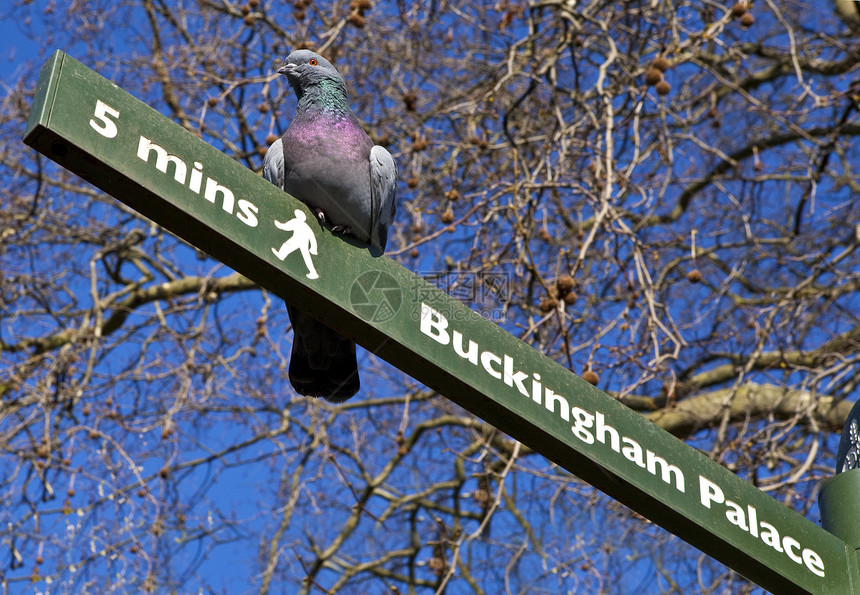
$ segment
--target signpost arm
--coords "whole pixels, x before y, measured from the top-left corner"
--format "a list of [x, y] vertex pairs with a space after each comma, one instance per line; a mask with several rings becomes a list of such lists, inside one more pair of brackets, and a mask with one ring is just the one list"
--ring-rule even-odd
[[[312, 213], [301, 203], [62, 52], [58, 52], [43, 66], [24, 142], [287, 301], [299, 307], [574, 474], [771, 591], [781, 593], [857, 593], [858, 571], [854, 548], [740, 478], [388, 258], [320, 227]], [[304, 212], [316, 245], [312, 256], [291, 248], [287, 220], [297, 209]], [[381, 288], [385, 309], [368, 299], [366, 288]], [[310, 274], [306, 258], [311, 258], [315, 275]]]

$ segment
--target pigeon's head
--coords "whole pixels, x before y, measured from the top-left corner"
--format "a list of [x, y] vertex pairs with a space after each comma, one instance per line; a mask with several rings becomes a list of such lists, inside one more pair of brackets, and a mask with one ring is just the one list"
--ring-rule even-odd
[[284, 66], [278, 69], [278, 73], [286, 75], [291, 85], [298, 91], [327, 80], [334, 81], [344, 84], [344, 80], [334, 67], [329, 61], [318, 54], [309, 50], [301, 49], [293, 52], [286, 58]]

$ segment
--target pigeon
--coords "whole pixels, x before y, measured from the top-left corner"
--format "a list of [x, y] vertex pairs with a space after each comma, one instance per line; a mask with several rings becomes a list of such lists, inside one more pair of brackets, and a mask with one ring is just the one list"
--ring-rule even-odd
[[[269, 147], [264, 160], [263, 175], [267, 180], [303, 202], [334, 232], [349, 235], [379, 251], [386, 248], [388, 230], [396, 211], [395, 199], [396, 165], [390, 153], [382, 146], [375, 146], [350, 108], [345, 81], [330, 62], [318, 54], [308, 50], [296, 50], [289, 55], [278, 72], [286, 76], [298, 99], [295, 116], [282, 136]], [[344, 402], [358, 392], [360, 386], [354, 341], [340, 335], [297, 307], [288, 304], [287, 308], [294, 332], [289, 370], [290, 383], [300, 395], [322, 397], [333, 403]]]

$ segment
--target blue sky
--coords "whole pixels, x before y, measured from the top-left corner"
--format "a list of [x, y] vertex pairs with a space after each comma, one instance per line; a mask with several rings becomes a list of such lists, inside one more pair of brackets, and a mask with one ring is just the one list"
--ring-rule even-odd
[[[264, 441], [229, 458], [231, 464], [214, 469], [208, 466], [201, 466], [180, 479], [180, 492], [172, 495], [178, 500], [197, 498], [195, 513], [203, 520], [200, 526], [206, 526], [207, 501], [218, 504], [208, 508], [233, 511], [235, 517], [224, 521], [219, 537], [224, 543], [214, 548], [200, 550], [193, 545], [181, 549], [175, 564], [176, 573], [186, 572], [191, 576], [184, 584], [192, 589], [212, 587], [212, 592], [241, 592], [247, 588], [248, 573], [233, 563], [248, 554], [248, 539], [232, 541], [243, 535], [253, 535], [270, 521], [271, 493], [278, 490], [270, 483], [277, 478], [277, 473], [255, 475], [254, 468], [239, 463], [254, 459], [272, 459], [289, 466], [304, 446], [301, 441], [278, 448], [274, 443]], [[7, 18], [0, 22], [0, 29], [5, 39], [3, 54], [0, 58], [0, 76], [6, 86], [12, 83], [24, 69], [36, 68], [54, 49], [36, 45], [20, 34], [20, 25]], [[144, 473], [156, 473], [164, 460], [176, 456], [192, 459], [217, 450], [220, 441], [234, 432], [243, 432], [226, 412], [222, 417], [211, 415], [205, 421], [206, 429], [184, 444], [198, 442], [181, 453], [171, 452], [170, 445], [159, 445], [156, 456], [143, 462]], [[107, 519], [87, 517], [78, 526], [65, 516], [56, 516], [56, 534], [74, 543], [69, 552], [91, 548], [82, 530]], [[222, 316], [252, 319], [265, 307], [261, 294], [253, 292], [232, 299], [220, 306]], [[628, 581], [629, 592], [636, 592], [653, 577], [648, 556], [639, 556], [631, 565], [642, 568], [641, 574], [630, 572]], [[220, 266], [210, 260], [199, 262], [192, 250], [179, 250], [183, 266], [201, 271]], [[116, 522], [145, 508], [147, 503], [121, 502], [107, 520]], [[104, 373], [124, 368], [134, 357], [133, 345], [128, 353], [116, 352], [116, 359], [104, 364]], [[600, 518], [589, 526], [605, 524], [608, 530], [622, 531], [608, 513], [581, 512], [583, 523], [591, 513]], [[356, 427], [341, 426], [330, 430], [343, 433], [373, 431], [373, 420], [352, 420]], [[310, 517], [297, 522], [299, 531], [312, 534], [320, 529], [319, 518]], [[142, 445], [160, 443], [159, 429], [152, 429], [137, 436]], [[129, 387], [129, 394], [116, 394], [117, 400], [143, 396], [151, 386]], [[508, 520], [492, 527], [501, 534], [516, 534], [518, 527]], [[349, 496], [340, 484], [334, 481], [332, 501]], [[244, 384], [237, 382], [227, 388], [240, 399]], [[547, 569], [531, 568], [532, 559], [519, 571], [539, 574]], [[773, 209], [774, 219], [782, 212], [782, 204], [766, 204], [762, 208]], [[576, 523], [569, 517], [558, 522], [570, 523], [571, 541], [575, 541]], [[390, 375], [405, 384], [410, 381], [391, 368], [385, 367]], [[111, 572], [122, 572], [122, 561], [104, 566]], [[262, 424], [272, 423], [271, 412], [259, 412]], [[274, 315], [275, 320], [286, 327], [285, 315], [282, 311]], [[320, 474], [334, 472], [323, 462], [318, 462]], [[699, 245], [705, 249], [714, 238], [700, 237]], [[340, 520], [349, 510], [339, 510], [332, 515]], [[397, 479], [405, 485], [410, 483], [409, 473]], [[434, 270], [439, 263], [431, 259], [426, 270]], [[278, 379], [260, 378], [259, 383], [276, 383]], [[461, 240], [466, 247], [471, 238], [464, 232]], [[439, 444], [440, 453], [453, 447], [449, 444]], [[474, 544], [475, 554], [480, 556], [482, 544]], [[355, 552], [364, 553], [362, 543], [355, 545]], [[444, 456], [433, 462], [442, 468]], [[325, 477], [313, 477], [312, 481], [325, 482]], [[689, 297], [695, 303], [697, 296], [691, 291]], [[413, 473], [420, 474], [423, 470], [417, 465]], [[378, 544], [366, 544], [370, 552]], [[23, 589], [30, 589], [23, 583], [15, 583]], [[63, 48], [74, 55], [74, 47]], [[132, 337], [136, 341], [143, 341], [145, 337]], [[535, 515], [542, 512], [536, 504]], [[396, 544], [396, 536], [392, 536], [393, 548]], [[21, 576], [25, 575], [29, 568], [23, 568]], [[187, 322], [191, 326], [197, 321], [193, 319]], [[598, 502], [605, 503], [606, 499], [601, 496]], [[188, 419], [191, 424], [201, 421]], [[814, 505], [811, 514], [817, 514]]]

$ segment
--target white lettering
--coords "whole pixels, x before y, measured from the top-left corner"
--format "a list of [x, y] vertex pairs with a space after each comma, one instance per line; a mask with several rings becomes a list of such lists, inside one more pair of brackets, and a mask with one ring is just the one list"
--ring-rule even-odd
[[462, 358], [466, 359], [474, 365], [478, 365], [478, 344], [470, 339], [468, 342], [468, 350], [464, 351], [463, 346], [463, 335], [455, 330], [452, 332], [453, 336], [453, 347], [456, 354]]
[[147, 163], [151, 154], [154, 150], [156, 157], [155, 167], [163, 173], [167, 173], [167, 168], [169, 163], [174, 164], [174, 180], [181, 184], [185, 183], [187, 167], [184, 161], [176, 155], [169, 154], [166, 150], [159, 145], [151, 142], [148, 138], [141, 136], [139, 142], [137, 157]]
[[790, 535], [781, 536], [779, 530], [772, 524], [763, 520], [759, 522], [758, 511], [753, 505], [747, 505], [745, 509], [741, 505], [726, 498], [722, 489], [716, 484], [701, 475], [699, 476], [700, 498], [701, 504], [710, 510], [714, 504], [726, 504], [725, 516], [731, 524], [748, 533], [776, 551], [784, 554], [795, 563], [803, 565], [811, 572], [822, 579], [825, 575], [824, 563], [819, 554], [810, 548], [803, 548], [801, 544], [797, 539]]
[[789, 535], [783, 536], [782, 544], [786, 554], [790, 559], [798, 564], [802, 564], [803, 561], [800, 555], [794, 550], [800, 546], [799, 542]]
[[578, 407], [572, 407], [571, 412], [575, 422], [571, 429], [575, 436], [585, 443], [590, 444], [594, 444], [594, 436], [587, 430], [593, 426], [594, 416]]
[[529, 375], [518, 370], [515, 374], [513, 368], [513, 361], [511, 357], [505, 354], [504, 359], [504, 383], [512, 387], [516, 385], [517, 390], [526, 397], [530, 396], [523, 382]]
[[622, 454], [629, 460], [641, 468], [646, 468], [646, 463], [643, 456], [643, 450], [637, 441], [625, 436], [622, 440], [622, 444], [626, 445], [622, 447]]
[[[242, 222], [251, 227], [256, 227], [258, 223], [256, 215], [258, 212], [258, 207], [252, 203], [244, 199], [240, 199], [238, 202], [239, 211], [236, 215]], [[194, 172], [192, 169], [192, 176]]]
[[776, 528], [771, 524], [761, 520], [760, 524], [762, 541], [774, 549], [779, 552], [784, 552], [780, 544], [780, 535]]
[[[222, 208], [224, 211], [232, 214], [235, 199], [231, 190], [215, 181], [214, 179], [207, 177], [204, 193], [204, 197], [212, 203], [215, 204], [217, 195], [220, 193], [222, 196]], [[183, 170], [183, 181], [184, 179], [184, 168]]]
[[202, 171], [203, 165], [199, 162], [193, 162], [193, 168], [190, 174], [189, 187], [192, 191], [198, 194], [200, 193], [202, 181]]
[[805, 566], [814, 574], [820, 577], [825, 577], [824, 564], [820, 556], [815, 551], [805, 547], [802, 552], [802, 556]]
[[94, 112], [94, 118], [98, 120], [90, 119], [89, 122], [90, 126], [100, 134], [107, 138], [113, 138], [117, 137], [118, 129], [115, 122], [108, 117], [119, 118], [120, 114], [117, 110], [106, 104], [100, 100], [97, 100]]
[[748, 511], [748, 515], [750, 531], [751, 535], [755, 537], [759, 537], [759, 529], [757, 517], [757, 511], [752, 505], [748, 505], [747, 509]]
[[[532, 400], [536, 403], [540, 404], [541, 402], [542, 387], [540, 382], [541, 378], [541, 375], [537, 373], [533, 373], [532, 386]], [[569, 421], [569, 415], [566, 410], [560, 413], [566, 421]], [[551, 412], [552, 410], [548, 405], [547, 407]]]
[[558, 412], [561, 418], [565, 421], [569, 421], [569, 412], [570, 406], [567, 400], [562, 396], [556, 393], [546, 386], [545, 391], [545, 405], [546, 409], [552, 412], [555, 411], [555, 404], [558, 404]]
[[727, 519], [733, 524], [745, 531], [749, 530], [746, 524], [746, 517], [744, 511], [741, 506], [730, 500], [726, 500], [726, 506], [731, 510], [727, 510], [726, 515]]
[[676, 489], [683, 493], [685, 490], [685, 480], [682, 471], [677, 466], [670, 464], [663, 458], [658, 456], [650, 450], [646, 450], [647, 462], [647, 469], [653, 475], [657, 475], [656, 467], [660, 465], [660, 474], [663, 481], [668, 484], [672, 483], [671, 479], [674, 475]]
[[606, 437], [609, 433], [610, 441], [610, 446], [615, 452], [620, 452], [619, 434], [614, 427], [604, 424], [604, 416], [601, 412], [596, 412], [595, 417], [596, 421], [595, 434], [598, 441], [603, 444], [606, 444]]
[[[650, 450], [644, 450], [638, 442], [627, 436], [621, 435], [617, 429], [606, 423], [604, 414], [598, 411], [593, 415], [577, 406], [570, 410], [574, 420], [571, 430], [574, 435], [583, 442], [590, 445], [597, 443], [607, 445], [614, 451], [622, 454], [628, 460], [655, 476], [659, 475], [665, 483], [672, 485], [683, 494], [686, 489], [685, 477], [681, 469]], [[703, 498], [702, 503], [710, 508], [710, 501], [722, 503], [722, 493], [717, 486], [700, 476], [701, 485], [710, 484], [713, 488], [702, 489], [701, 494], [708, 494], [709, 501]], [[551, 407], [547, 401], [547, 408]]]
[[450, 340], [447, 332], [448, 322], [446, 318], [440, 313], [422, 302], [421, 309], [420, 331], [430, 337], [442, 345], [447, 345]]
[[711, 503], [715, 503], [720, 504], [724, 502], [725, 498], [723, 491], [716, 485], [701, 475], [699, 476], [700, 494], [700, 501], [702, 505], [709, 509], [711, 508]]
[[[534, 371], [530, 375], [516, 368], [515, 358], [507, 354], [500, 355], [486, 349], [474, 340], [466, 340], [460, 331], [449, 328], [448, 318], [422, 302], [420, 332], [442, 345], [452, 344], [453, 351], [458, 357], [475, 365], [479, 362], [486, 373], [524, 396], [569, 423], [572, 434], [584, 444], [606, 451], [611, 450], [636, 466], [623, 469], [613, 467], [614, 472], [622, 473], [628, 470], [642, 469], [682, 493], [686, 492], [685, 475], [681, 468], [623, 433], [624, 426], [616, 427], [609, 424], [603, 412], [596, 410], [589, 411], [578, 406], [571, 406], [568, 398], [542, 383], [542, 375]], [[778, 552], [783, 553], [793, 562], [804, 566], [818, 577], [825, 577], [825, 565], [819, 554], [790, 535], [781, 536], [776, 526], [759, 518], [759, 512], [753, 505], [737, 503], [727, 498], [720, 485], [699, 474], [699, 498], [701, 505], [710, 510], [715, 509], [713, 514], [721, 521], [720, 511], [729, 523]], [[525, 382], [530, 379], [528, 390]]]
[[[158, 171], [167, 174], [169, 165], [173, 164], [173, 179], [177, 182], [184, 185], [188, 177], [188, 189], [199, 195], [203, 184], [203, 166], [201, 162], [195, 161], [189, 175], [186, 162], [176, 155], [172, 154], [159, 145], [141, 134], [137, 150], [137, 157], [146, 163], [150, 163], [151, 155], [155, 152], [155, 167]], [[235, 214], [240, 221], [250, 227], [256, 227], [259, 223], [258, 218], [259, 208], [249, 200], [241, 199], [237, 201], [233, 192], [228, 188], [207, 176], [203, 192], [206, 199], [214, 205], [220, 196], [223, 210], [230, 214], [234, 214], [234, 207], [239, 206]]]
[[500, 364], [502, 360], [495, 354], [489, 351], [481, 352], [481, 364], [488, 373], [495, 378], [500, 379], [502, 378], [502, 372], [492, 367], [491, 362], [495, 362], [496, 364]]

